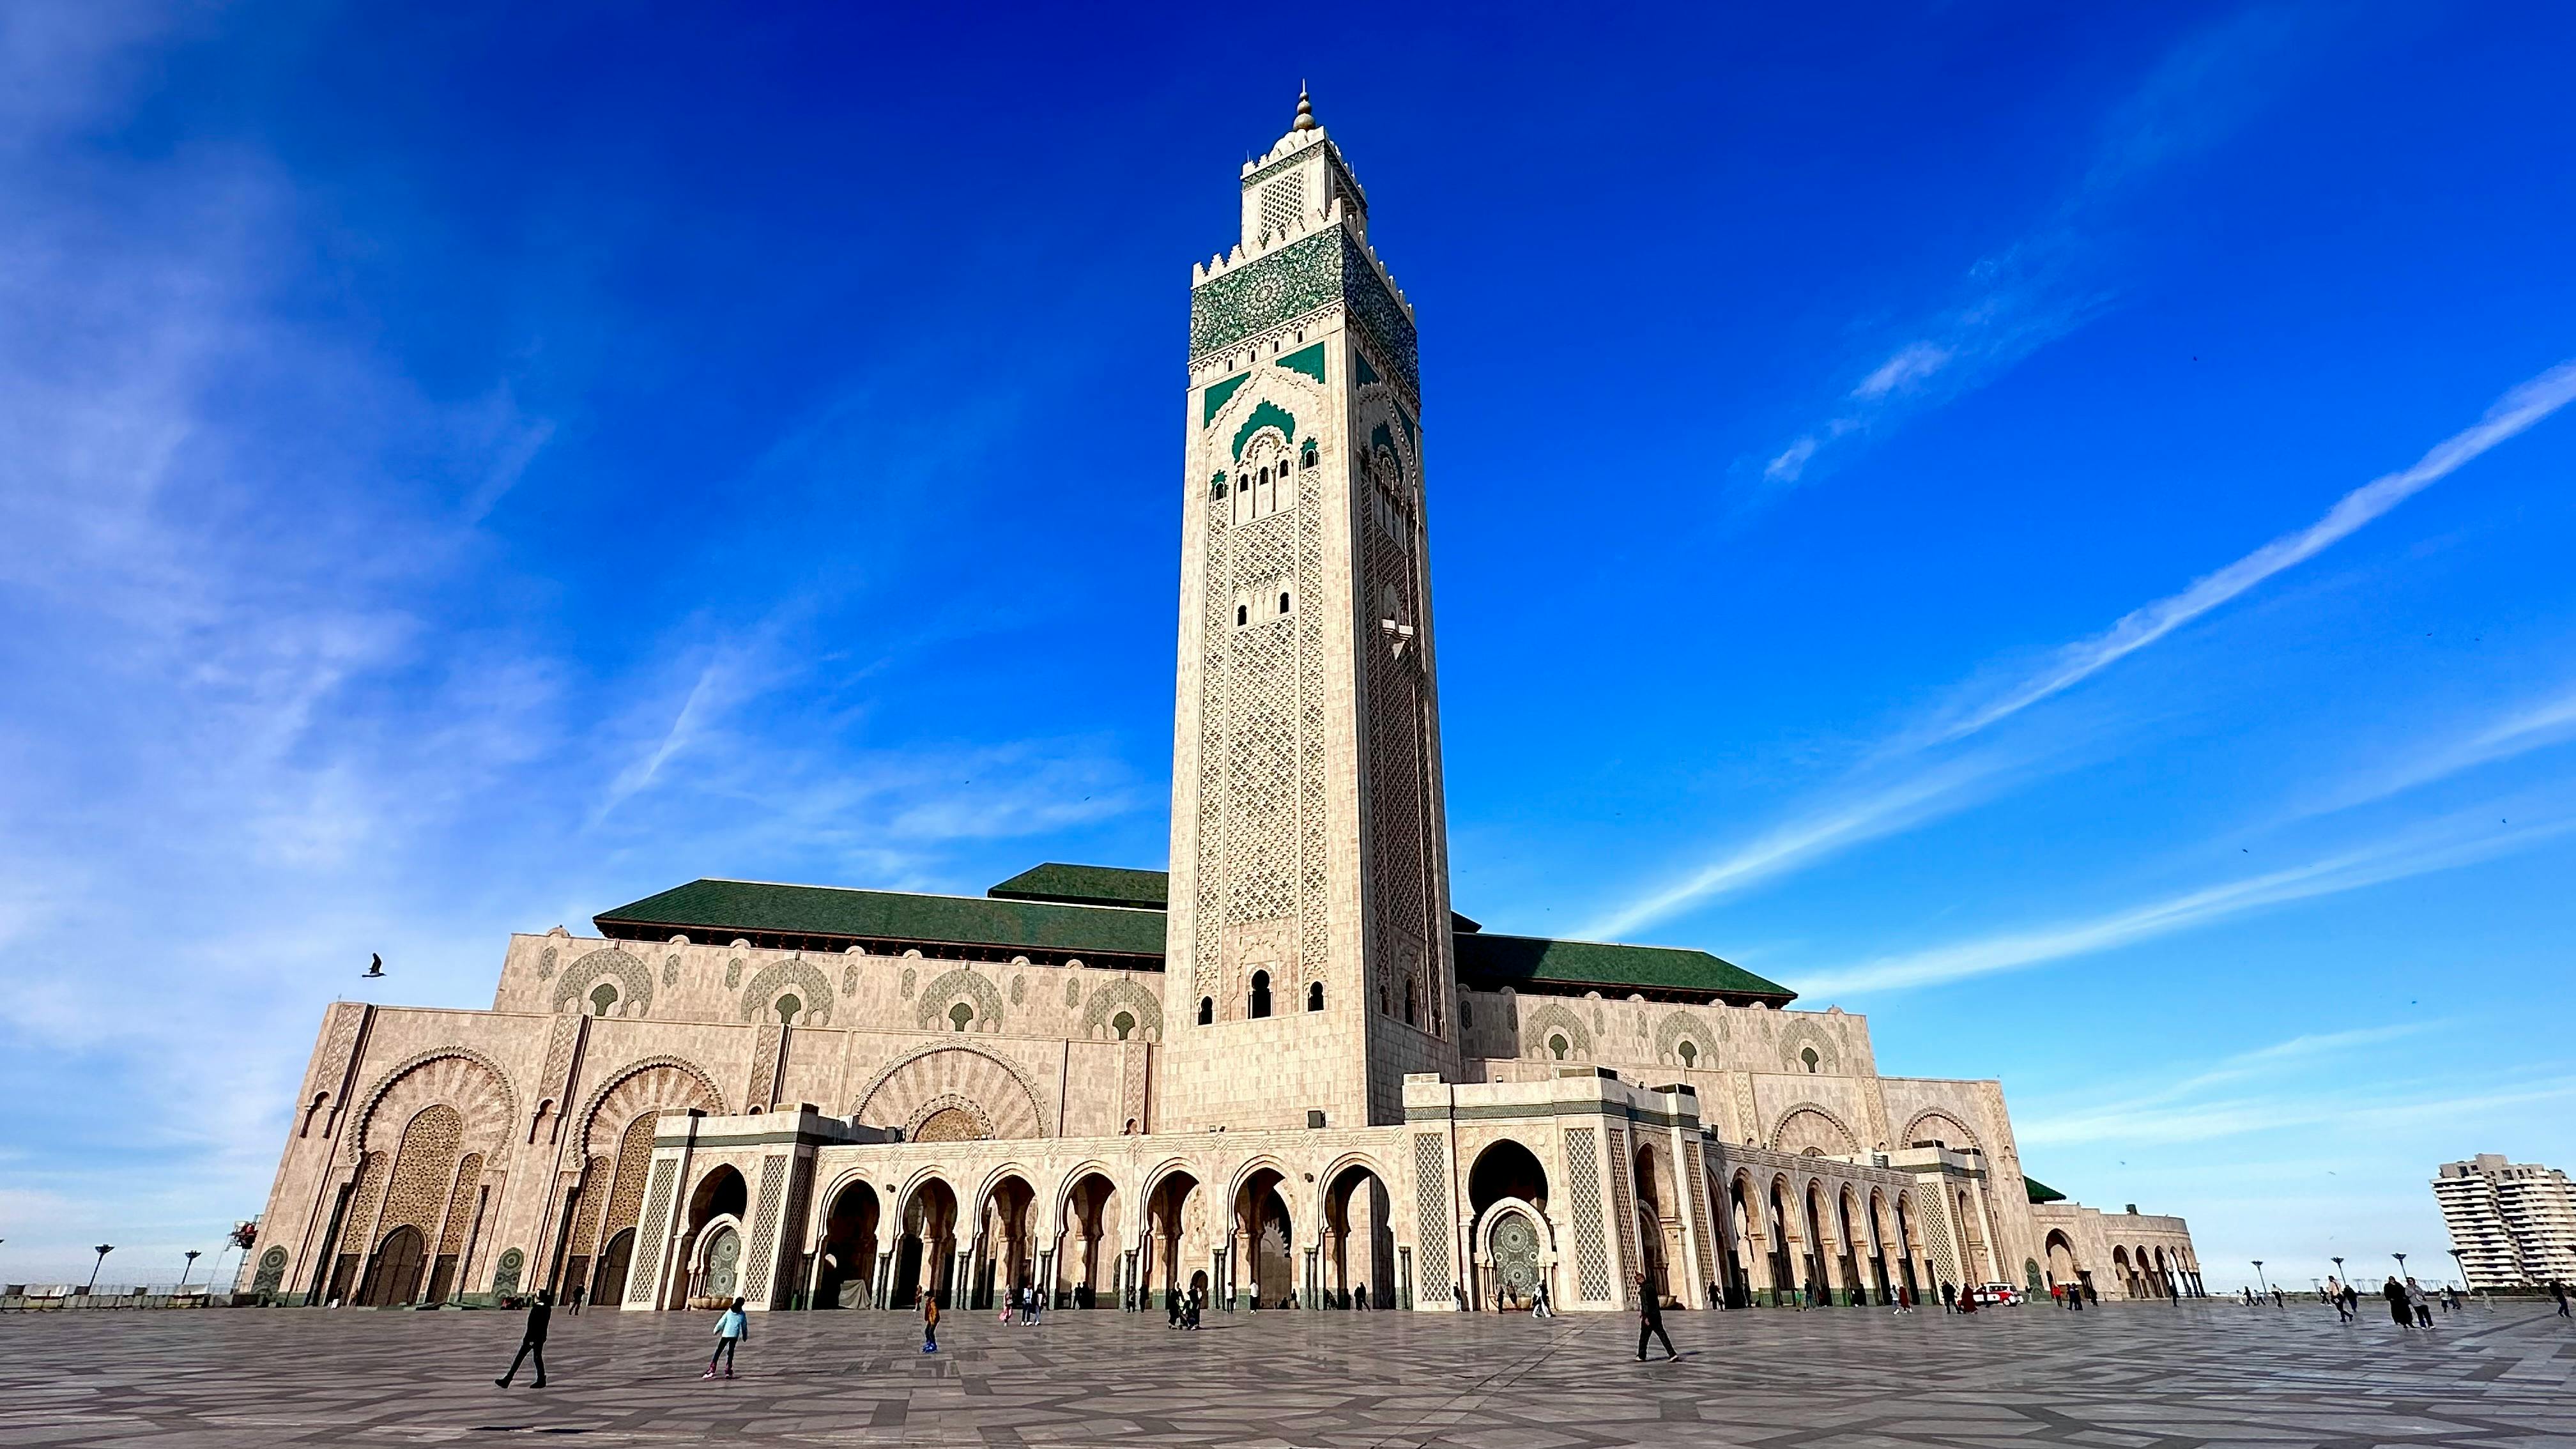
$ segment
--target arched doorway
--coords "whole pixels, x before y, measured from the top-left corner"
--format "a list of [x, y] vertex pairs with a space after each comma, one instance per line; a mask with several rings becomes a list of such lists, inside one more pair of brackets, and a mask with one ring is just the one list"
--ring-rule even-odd
[[817, 1274], [812, 1306], [818, 1309], [864, 1308], [871, 1303], [880, 1215], [879, 1200], [874, 1187], [865, 1181], [854, 1181], [840, 1190], [827, 1208], [823, 1238], [816, 1266]]
[[1078, 1308], [1092, 1308], [1116, 1303], [1118, 1283], [1117, 1245], [1122, 1241], [1121, 1200], [1111, 1179], [1097, 1171], [1083, 1174], [1068, 1188], [1060, 1217], [1063, 1226], [1055, 1248], [1055, 1283], [1050, 1286], [1056, 1304]]
[[689, 1198], [689, 1233], [682, 1246], [682, 1271], [678, 1276], [678, 1307], [718, 1307], [727, 1305], [734, 1296], [749, 1296], [741, 1280], [742, 1241], [741, 1226], [748, 1202], [747, 1186], [738, 1169], [722, 1164], [703, 1176]]
[[362, 1286], [358, 1301], [361, 1306], [386, 1307], [410, 1303], [419, 1290], [425, 1258], [425, 1244], [422, 1234], [415, 1227], [403, 1226], [390, 1233], [378, 1247]]
[[1013, 1173], [998, 1180], [987, 1193], [974, 1247], [976, 1255], [974, 1308], [993, 1308], [1003, 1301], [1003, 1294], [1029, 1285], [1034, 1279], [1035, 1229], [1035, 1193], [1025, 1179]]
[[[1365, 1302], [1374, 1309], [1394, 1306], [1394, 1248], [1391, 1199], [1380, 1177], [1366, 1166], [1355, 1164], [1343, 1168], [1328, 1184], [1325, 1197], [1324, 1290], [1332, 1307], [1348, 1309]], [[1364, 1301], [1356, 1290], [1365, 1290]]]
[[1870, 1193], [1867, 1212], [1870, 1235], [1870, 1265], [1872, 1275], [1881, 1303], [1893, 1303], [1896, 1297], [1894, 1283], [1888, 1263], [1888, 1250], [1891, 1234], [1888, 1202], [1880, 1191], [1873, 1189]]
[[[1499, 1268], [1488, 1257], [1491, 1241], [1487, 1214], [1499, 1204], [1520, 1204], [1543, 1216], [1548, 1200], [1549, 1185], [1544, 1167], [1529, 1146], [1510, 1138], [1488, 1144], [1478, 1155], [1468, 1175], [1471, 1220], [1476, 1226], [1470, 1249], [1477, 1262], [1475, 1266], [1490, 1278]], [[1552, 1301], [1560, 1297], [1561, 1286], [1549, 1277], [1550, 1255], [1546, 1251], [1547, 1236], [1532, 1222], [1541, 1257], [1531, 1283], [1547, 1280]], [[1470, 1308], [1487, 1309], [1496, 1306], [1494, 1282], [1467, 1283]]]
[[1669, 1177], [1663, 1172], [1661, 1158], [1650, 1142], [1639, 1141], [1634, 1156], [1636, 1232], [1641, 1251], [1641, 1266], [1647, 1281], [1647, 1290], [1660, 1304], [1673, 1301], [1669, 1270], [1674, 1245], [1668, 1241], [1668, 1233], [1678, 1235], [1679, 1220], [1666, 1205], [1674, 1200]]
[[1787, 1300], [1800, 1286], [1797, 1261], [1798, 1240], [1796, 1220], [1790, 1209], [1790, 1190], [1786, 1177], [1775, 1177], [1768, 1193], [1768, 1210], [1771, 1238], [1769, 1259], [1775, 1303]]
[[1533, 1306], [1536, 1289], [1541, 1280], [1545, 1237], [1531, 1213], [1514, 1202], [1506, 1202], [1487, 1212], [1481, 1223], [1480, 1259], [1486, 1266], [1488, 1282], [1483, 1285], [1485, 1301], [1501, 1311], [1524, 1311]]
[[1865, 1245], [1856, 1224], [1866, 1226], [1855, 1210], [1857, 1204], [1855, 1190], [1846, 1183], [1835, 1196], [1839, 1255], [1839, 1271], [1853, 1306], [1866, 1306], [1870, 1301], [1869, 1283], [1863, 1276], [1861, 1266]]
[[1285, 1178], [1279, 1171], [1264, 1167], [1247, 1176], [1233, 1204], [1234, 1236], [1232, 1247], [1240, 1266], [1234, 1279], [1250, 1294], [1253, 1308], [1283, 1308], [1293, 1291], [1292, 1232], [1291, 1218], [1283, 1190]]
[[933, 1176], [915, 1186], [906, 1202], [894, 1266], [894, 1288], [890, 1307], [916, 1308], [926, 1292], [944, 1307], [951, 1307], [952, 1290], [948, 1278], [957, 1225], [958, 1205], [954, 1191], [943, 1181]]
[[1758, 1252], [1757, 1243], [1761, 1229], [1759, 1217], [1754, 1204], [1749, 1176], [1739, 1173], [1730, 1180], [1724, 1199], [1728, 1203], [1729, 1237], [1725, 1254], [1727, 1269], [1727, 1304], [1731, 1309], [1752, 1306], [1754, 1289], [1751, 1266]]
[[1823, 1228], [1827, 1218], [1822, 1201], [1822, 1187], [1816, 1179], [1809, 1179], [1803, 1194], [1804, 1225], [1806, 1230], [1806, 1250], [1802, 1286], [1807, 1292], [1810, 1306], [1830, 1303], [1833, 1286], [1827, 1274], [1827, 1239]]
[[591, 1301], [614, 1306], [623, 1301], [631, 1266], [636, 1230], [630, 1227], [617, 1232], [602, 1249], [597, 1267], [592, 1276]]
[[2061, 1230], [2051, 1230], [2044, 1238], [2045, 1270], [2051, 1285], [2072, 1285], [2080, 1282], [2079, 1271], [2072, 1249], [2071, 1239]]
[[1148, 1193], [1139, 1276], [1147, 1307], [1167, 1307], [1176, 1293], [1194, 1285], [1204, 1291], [1205, 1275], [1190, 1268], [1204, 1245], [1196, 1240], [1192, 1210], [1199, 1183], [1192, 1173], [1176, 1169], [1157, 1179]]

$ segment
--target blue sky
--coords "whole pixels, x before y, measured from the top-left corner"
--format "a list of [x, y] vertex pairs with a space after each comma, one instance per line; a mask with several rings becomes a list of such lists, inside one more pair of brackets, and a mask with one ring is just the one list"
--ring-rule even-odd
[[260, 1203], [318, 1012], [381, 950], [391, 1003], [487, 1003], [503, 942], [703, 874], [973, 892], [1037, 859], [1164, 863], [1187, 269], [1233, 237], [1235, 168], [1284, 129], [1301, 78], [1372, 194], [1373, 236], [1421, 314], [1456, 898], [1494, 928], [1699, 945], [1872, 1019], [1883, 1070], [2003, 1077], [2032, 1172], [2091, 1203], [2187, 1213], [2215, 1283], [2446, 1246], [2425, 1184], [2436, 1162], [2482, 1150], [2576, 1166], [2569, 974], [2576, 860], [2576, 292], [2562, 74], [2576, 19], [2561, 6], [1848, 7], [1827, 12], [1326, 9], [1296, 28], [1188, 7], [1109, 13], [79, 4], [0, 9], [0, 990], [0, 1278], [79, 1275], [91, 1242], [119, 1243], [106, 1278], [161, 1281]]

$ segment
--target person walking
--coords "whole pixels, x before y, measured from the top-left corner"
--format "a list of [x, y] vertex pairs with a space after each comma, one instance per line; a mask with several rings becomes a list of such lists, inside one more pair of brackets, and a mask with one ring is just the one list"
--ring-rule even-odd
[[1366, 1311], [1370, 1309], [1369, 1290], [1367, 1283], [1362, 1283], [1353, 1290], [1354, 1311]]
[[2562, 1280], [2553, 1279], [2550, 1286], [2556, 1305], [2556, 1316], [2563, 1318], [2571, 1318], [2569, 1289]]
[[547, 1337], [551, 1310], [549, 1292], [541, 1289], [531, 1302], [525, 1322], [522, 1342], [509, 1370], [495, 1381], [497, 1387], [508, 1388], [523, 1361], [534, 1358], [535, 1376], [531, 1383], [531, 1388], [544, 1388], [547, 1382], [542, 1353]]
[[1957, 1313], [1957, 1292], [1954, 1284], [1945, 1279], [1941, 1284], [1940, 1290], [1945, 1314]]
[[1167, 1290], [1167, 1328], [1177, 1331], [1182, 1325], [1184, 1301], [1182, 1293], [1177, 1290]]
[[747, 1335], [747, 1317], [744, 1298], [736, 1297], [720, 1316], [715, 1329], [718, 1344], [701, 1379], [717, 1378], [717, 1364], [720, 1359], [724, 1364], [723, 1378], [734, 1378], [734, 1355], [737, 1344]]
[[920, 1293], [920, 1310], [924, 1325], [924, 1338], [921, 1352], [926, 1354], [937, 1353], [936, 1332], [940, 1315], [939, 1307], [935, 1293], [925, 1289]]
[[2353, 1317], [2347, 1303], [2346, 1286], [2339, 1279], [2328, 1277], [2328, 1300], [2335, 1308], [2338, 1313], [2340, 1323], [2349, 1323]]
[[1676, 1361], [1678, 1356], [1664, 1327], [1657, 1295], [1649, 1290], [1645, 1276], [1639, 1273], [1635, 1279], [1638, 1301], [1640, 1330], [1635, 1359], [1641, 1363], [1647, 1360], [1646, 1348], [1650, 1339], [1660, 1340], [1666, 1354], [1666, 1362]]
[[2431, 1307], [2427, 1296], [2416, 1278], [2410, 1275], [2405, 1281], [2407, 1301], [2419, 1327], [2429, 1330], [2433, 1327]]
[[2381, 1294], [2388, 1303], [2393, 1321], [2402, 1330], [2412, 1328], [2412, 1311], [2403, 1286], [2393, 1274], [2386, 1278]]
[[1534, 1318], [1546, 1318], [1554, 1316], [1545, 1282], [1542, 1280], [1533, 1285], [1531, 1313]]
[[576, 1283], [569, 1295], [569, 1316], [579, 1316], [587, 1296], [587, 1284]]

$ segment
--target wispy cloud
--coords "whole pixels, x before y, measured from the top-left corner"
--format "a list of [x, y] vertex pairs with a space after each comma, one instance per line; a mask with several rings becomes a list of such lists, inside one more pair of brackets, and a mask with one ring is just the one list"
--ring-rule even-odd
[[2254, 6], [2192, 36], [2172, 49], [2130, 94], [2107, 110], [2091, 159], [2035, 227], [1971, 265], [1950, 302], [1905, 330], [1859, 380], [1831, 403], [1828, 415], [1772, 454], [1761, 467], [1762, 481], [1773, 488], [1799, 483], [1837, 444], [1860, 441], [1912, 412], [1946, 402], [1986, 384], [2038, 349], [2083, 325], [2111, 304], [2118, 290], [2103, 255], [2109, 218], [2140, 181], [2223, 140], [2269, 89], [2257, 83], [2262, 70], [2277, 65], [2296, 33], [2296, 18], [2288, 10]]
[[2092, 918], [1991, 935], [1928, 950], [1886, 956], [1796, 976], [1804, 992], [1817, 997], [1915, 988], [2068, 960], [2199, 927], [2248, 912], [2466, 865], [2527, 849], [2576, 830], [2576, 816], [2547, 819], [2520, 826], [2483, 824], [2501, 818], [2494, 811], [2456, 817], [2379, 842], [2280, 870], [2186, 892]]
[[2388, 798], [2436, 781], [2564, 743], [2576, 740], [2576, 690], [2514, 712], [2492, 723], [2344, 784], [2320, 805], [2301, 814], [2322, 814]]
[[[2440, 441], [2409, 467], [2356, 486], [2307, 527], [2273, 540], [2179, 591], [2130, 611], [2102, 632], [2059, 648], [2040, 667], [1962, 698], [1869, 750], [1863, 771], [1899, 770], [1895, 781], [1864, 785], [1857, 774], [1792, 819], [1686, 876], [1603, 913], [1588, 930], [1617, 936], [1661, 920], [1702, 902], [1803, 867], [1843, 849], [1947, 815], [1993, 793], [2007, 773], [2027, 773], [2037, 758], [1990, 755], [1971, 762], [1908, 763], [1971, 738], [2065, 691], [2277, 575], [2325, 551], [2428, 487], [2576, 400], [2576, 359], [2557, 365], [2507, 391], [2476, 423]], [[2576, 696], [2505, 722], [2446, 758], [2422, 766], [2441, 774], [2576, 734]]]
[[2076, 684], [2283, 571], [2308, 560], [2382, 516], [2412, 496], [2576, 400], [2576, 359], [2553, 367], [2506, 392], [2478, 422], [2435, 445], [2412, 466], [2377, 478], [2345, 494], [2314, 523], [2270, 542], [2177, 592], [2129, 612], [2102, 633], [2066, 646], [2044, 667], [1990, 698], [1968, 706], [1930, 729], [1930, 742], [1945, 742], [1977, 733]]

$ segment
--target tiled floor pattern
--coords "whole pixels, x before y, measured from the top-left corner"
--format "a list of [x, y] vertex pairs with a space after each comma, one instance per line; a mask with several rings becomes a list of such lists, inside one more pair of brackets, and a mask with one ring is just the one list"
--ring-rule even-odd
[[547, 1390], [493, 1388], [520, 1333], [515, 1314], [249, 1310], [0, 1316], [0, 1445], [401, 1445], [533, 1438], [583, 1444], [963, 1445], [986, 1449], [1114, 1444], [1499, 1449], [1792, 1444], [1806, 1449], [2060, 1445], [2118, 1449], [2576, 1445], [2576, 1331], [2543, 1308], [2512, 1306], [2442, 1318], [2436, 1332], [2400, 1334], [2382, 1317], [2342, 1327], [2325, 1307], [2118, 1306], [2078, 1315], [2034, 1307], [1953, 1318], [1862, 1310], [1671, 1315], [1682, 1363], [1634, 1363], [1631, 1319], [1212, 1313], [1203, 1332], [1178, 1335], [1151, 1316], [1057, 1313], [1035, 1329], [952, 1315], [936, 1357], [917, 1353], [917, 1325], [897, 1314], [833, 1313], [756, 1317], [735, 1381], [699, 1381], [713, 1315], [558, 1315]]

